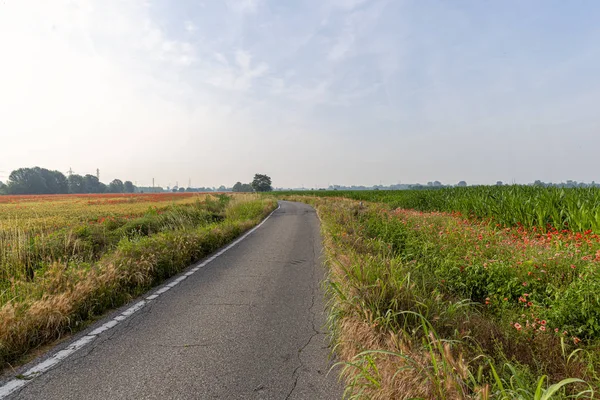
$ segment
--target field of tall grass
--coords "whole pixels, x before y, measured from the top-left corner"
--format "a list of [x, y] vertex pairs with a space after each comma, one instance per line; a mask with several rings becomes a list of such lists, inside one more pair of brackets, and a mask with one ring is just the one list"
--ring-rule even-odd
[[0, 364], [5, 367], [20, 359], [31, 350], [80, 328], [107, 310], [121, 305], [225, 244], [255, 225], [276, 207], [276, 200], [249, 195], [222, 195], [166, 194], [111, 195], [0, 196]]
[[521, 225], [527, 228], [536, 228], [543, 231], [551, 229], [561, 230], [566, 229], [576, 232], [591, 231], [600, 235], [600, 188], [566, 188], [513, 185], [511, 186], [490, 186], [462, 187], [426, 190], [359, 191], [280, 192], [281, 194], [308, 195], [315, 194], [321, 197], [342, 197], [362, 201], [368, 201], [388, 204], [391, 208], [399, 208], [428, 211], [459, 212], [464, 215], [493, 220], [497, 223], [507, 226]]
[[[600, 387], [599, 369], [600, 317], [600, 237], [582, 220], [577, 220], [564, 203], [559, 203], [562, 222], [559, 229], [545, 218], [543, 227], [532, 220], [521, 222], [517, 217], [522, 214], [535, 215], [533, 209], [527, 210], [522, 204], [540, 204], [536, 189], [508, 187], [504, 198], [520, 194], [519, 208], [511, 215], [502, 215], [509, 205], [499, 202], [494, 214], [483, 189], [452, 191], [423, 191], [419, 193], [395, 193], [369, 192], [321, 192], [284, 198], [311, 203], [317, 210], [322, 223], [329, 269], [330, 323], [347, 385], [347, 398], [384, 399], [538, 399], [593, 398]], [[487, 205], [435, 211], [434, 202], [454, 192], [468, 204], [482, 203]], [[590, 198], [578, 201], [579, 209], [590, 206], [589, 215], [596, 215], [598, 206], [590, 203]], [[574, 192], [566, 191], [564, 197], [575, 201]], [[501, 196], [498, 187], [489, 190]]]

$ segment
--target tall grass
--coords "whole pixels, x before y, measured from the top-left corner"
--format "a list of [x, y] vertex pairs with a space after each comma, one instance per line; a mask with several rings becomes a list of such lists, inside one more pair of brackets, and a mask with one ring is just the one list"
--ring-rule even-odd
[[[330, 325], [347, 382], [346, 397], [372, 399], [543, 399], [592, 398], [600, 385], [596, 371], [600, 361], [595, 351], [600, 339], [592, 336], [575, 344], [571, 333], [565, 335], [546, 328], [558, 323], [555, 318], [533, 318], [529, 313], [555, 312], [569, 287], [560, 269], [568, 261], [557, 258], [557, 266], [545, 286], [540, 284], [540, 291], [529, 286], [524, 290], [522, 274], [531, 280], [533, 265], [514, 268], [518, 257], [554, 258], [556, 251], [530, 239], [521, 229], [496, 230], [494, 225], [478, 224], [450, 214], [410, 212], [395, 215], [386, 204], [360, 204], [352, 200], [297, 197], [314, 205], [321, 219], [330, 274], [327, 285], [331, 302]], [[526, 329], [515, 329], [513, 318], [523, 317], [530, 322]], [[573, 328], [580, 323], [572, 309], [564, 314]], [[526, 290], [534, 294], [532, 306], [518, 300]], [[531, 245], [527, 251], [504, 240], [523, 240]], [[549, 283], [564, 291], [544, 298]], [[507, 262], [503, 265], [488, 264], [480, 256]], [[578, 287], [579, 277], [571, 275], [571, 283]], [[508, 296], [499, 290], [514, 291], [516, 297]]]
[[70, 226], [51, 231], [35, 226], [24, 228], [17, 226], [0, 230], [0, 282], [12, 279], [22, 279], [35, 280], [35, 274], [43, 273], [45, 268], [58, 261], [68, 264], [78, 264], [94, 262], [104, 253], [111, 250], [124, 238], [146, 236], [160, 232], [205, 225], [222, 220], [225, 202], [220, 209], [208, 210], [210, 199], [203, 202], [199, 200], [191, 204], [166, 206], [161, 210], [150, 208], [142, 215], [136, 218], [127, 218], [119, 216], [105, 218], [101, 223]]
[[388, 204], [392, 207], [428, 211], [460, 212], [464, 215], [491, 219], [500, 224], [507, 226], [523, 225], [528, 228], [536, 227], [544, 231], [550, 227], [560, 230], [567, 229], [577, 232], [584, 232], [589, 230], [600, 235], [600, 188], [563, 188], [514, 185], [512, 186], [483, 186], [459, 188], [446, 188], [437, 190], [362, 191], [329, 191], [307, 192], [285, 192], [281, 194], [310, 195], [325, 197], [344, 197], [356, 200], [369, 201]]

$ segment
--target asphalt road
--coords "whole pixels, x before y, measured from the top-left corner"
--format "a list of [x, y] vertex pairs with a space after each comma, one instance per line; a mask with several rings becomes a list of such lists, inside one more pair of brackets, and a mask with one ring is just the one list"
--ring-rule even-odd
[[[324, 273], [320, 258], [321, 246], [318, 220], [313, 209], [304, 204], [281, 202], [281, 206], [266, 223], [240, 243], [112, 329], [97, 336], [92, 343], [78, 351], [46, 373], [34, 379], [9, 398], [30, 399], [340, 399], [342, 390], [335, 370], [330, 373], [329, 348], [323, 326], [325, 322], [323, 296], [320, 286]], [[81, 337], [106, 321], [101, 321], [76, 337]]]

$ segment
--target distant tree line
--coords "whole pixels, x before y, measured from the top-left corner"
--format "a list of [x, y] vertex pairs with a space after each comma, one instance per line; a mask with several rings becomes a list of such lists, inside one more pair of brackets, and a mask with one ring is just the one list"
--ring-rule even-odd
[[12, 194], [16, 195], [33, 194], [72, 194], [95, 193], [134, 193], [135, 187], [131, 181], [123, 181], [115, 179], [107, 185], [99, 181], [97, 177], [89, 174], [85, 175], [72, 174], [67, 177], [61, 172], [38, 167], [31, 168], [20, 168], [11, 172], [7, 184], [0, 183], [0, 194]]
[[533, 184], [533, 186], [554, 187], [573, 188], [600, 187], [600, 185], [594, 181], [590, 183], [579, 182], [571, 180], [567, 180], [566, 182], [556, 183], [547, 183], [537, 180]]
[[[414, 184], [396, 184], [388, 186], [379, 185], [369, 186], [356, 186], [330, 185], [328, 190], [350, 190], [354, 191], [363, 190], [421, 190], [438, 189], [452, 187], [467, 187], [468, 185], [466, 181], [462, 180], [455, 184], [444, 184], [439, 181], [431, 181], [426, 184], [422, 184], [418, 183]], [[580, 182], [569, 180], [565, 182], [555, 183], [547, 183], [537, 180], [535, 182], [527, 184], [526, 186], [542, 186], [547, 187], [580, 188], [593, 187], [600, 188], [600, 184], [593, 181], [589, 183]], [[509, 183], [506, 184], [501, 181], [498, 181], [494, 184], [497, 186], [512, 185]], [[291, 190], [305, 190], [305, 189], [296, 188]], [[315, 190], [314, 188], [309, 190]]]
[[[71, 174], [67, 177], [59, 171], [36, 167], [31, 168], [22, 168], [12, 171], [6, 184], [0, 182], [0, 195], [5, 194], [21, 195], [34, 194], [70, 194], [103, 193], [151, 193], [166, 192], [162, 187], [137, 187], [130, 181], [123, 182], [119, 179], [115, 179], [108, 184], [101, 183], [96, 176], [89, 174], [83, 175]], [[224, 186], [209, 188], [211, 187], [186, 188], [176, 186], [172, 188], [167, 187], [166, 191], [177, 192], [268, 192], [273, 190], [271, 178], [263, 174], [255, 174], [253, 182], [244, 184], [237, 182], [231, 189]]]

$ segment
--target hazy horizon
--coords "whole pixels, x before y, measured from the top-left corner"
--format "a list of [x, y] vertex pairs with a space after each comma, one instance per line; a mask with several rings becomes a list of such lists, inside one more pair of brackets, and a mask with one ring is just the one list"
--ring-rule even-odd
[[94, 176], [98, 167], [103, 183], [116, 178], [137, 182], [138, 186], [169, 185], [215, 187], [250, 181], [255, 173], [269, 174], [275, 187], [326, 187], [331, 184], [367, 185], [427, 182], [482, 184], [543, 181], [600, 181], [596, 162], [600, 139], [597, 105], [600, 101], [600, 2], [514, 1], [481, 2], [325, 0], [277, 2], [273, 0], [201, 1], [133, 0], [129, 1], [7, 0], [0, 3], [0, 48], [4, 57], [0, 66], [0, 181], [6, 182], [11, 169], [36, 166]]

